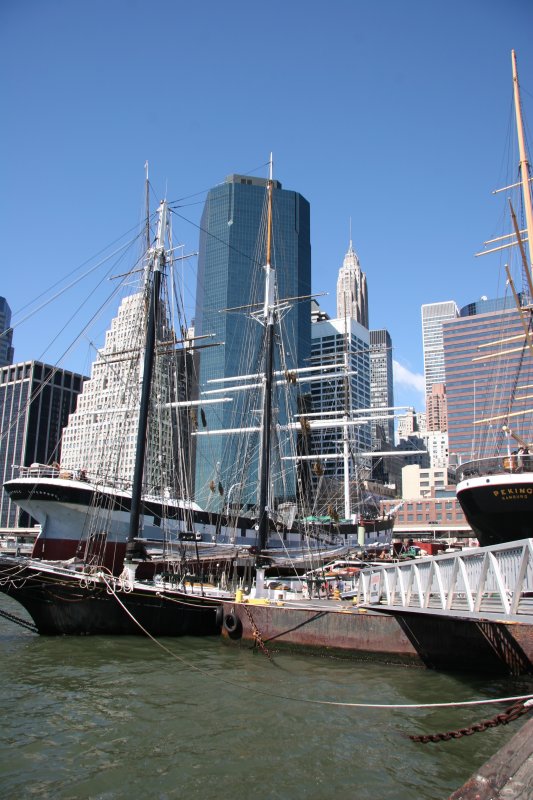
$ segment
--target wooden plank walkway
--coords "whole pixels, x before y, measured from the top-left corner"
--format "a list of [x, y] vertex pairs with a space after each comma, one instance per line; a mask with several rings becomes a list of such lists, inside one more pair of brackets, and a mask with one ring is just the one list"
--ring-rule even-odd
[[533, 719], [528, 719], [510, 741], [505, 745], [474, 774], [467, 781], [464, 785], [450, 796], [448, 800], [531, 800], [533, 796]]

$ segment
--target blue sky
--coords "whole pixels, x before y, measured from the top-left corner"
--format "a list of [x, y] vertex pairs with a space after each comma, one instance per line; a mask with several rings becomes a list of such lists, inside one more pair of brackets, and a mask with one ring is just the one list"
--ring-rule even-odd
[[[517, 51], [525, 114], [533, 121], [533, 4], [528, 0], [352, 0], [205, 1], [201, 3], [165, 0], [4, 0], [0, 8], [3, 185], [0, 230], [3, 252], [1, 290], [19, 321], [26, 304], [137, 223], [142, 216], [144, 164], [148, 159], [154, 193], [171, 199], [189, 197], [175, 232], [190, 250], [196, 250], [203, 192], [231, 173], [255, 170], [274, 152], [275, 174], [285, 188], [300, 191], [311, 203], [312, 227], [313, 291], [330, 293], [321, 303], [334, 316], [336, 277], [348, 245], [351, 216], [353, 243], [368, 279], [371, 327], [390, 330], [397, 364], [396, 403], [422, 407], [421, 304], [454, 298], [459, 305], [499, 293], [498, 278], [488, 259], [475, 260], [473, 254], [491, 233], [501, 208], [490, 194], [500, 183], [512, 101], [510, 49]], [[48, 352], [42, 345], [58, 333], [86, 288], [79, 284], [59, 312], [51, 306], [14, 329], [15, 358], [53, 360], [63, 351], [58, 343]], [[71, 353], [62, 361], [65, 367], [86, 371], [91, 356]]]

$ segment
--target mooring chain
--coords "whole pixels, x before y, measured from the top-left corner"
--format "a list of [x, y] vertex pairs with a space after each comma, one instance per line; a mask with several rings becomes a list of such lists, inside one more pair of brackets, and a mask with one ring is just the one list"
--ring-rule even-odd
[[265, 656], [272, 662], [272, 657], [254, 620], [253, 619], [251, 612], [247, 606], [243, 603], [243, 607], [249, 619], [251, 625], [253, 638], [260, 648]]
[[2, 610], [0, 610], [0, 616], [6, 619], [22, 626], [34, 633], [38, 633], [38, 628], [34, 624], [27, 621], [17, 616]]
[[497, 715], [491, 719], [473, 724], [467, 727], [444, 733], [440, 733], [423, 735], [410, 735], [409, 738], [413, 741], [423, 743], [446, 741], [456, 739], [489, 729], [501, 725], [505, 725], [516, 720], [522, 715], [530, 711], [533, 706], [524, 700], [519, 700], [511, 706], [505, 711]]

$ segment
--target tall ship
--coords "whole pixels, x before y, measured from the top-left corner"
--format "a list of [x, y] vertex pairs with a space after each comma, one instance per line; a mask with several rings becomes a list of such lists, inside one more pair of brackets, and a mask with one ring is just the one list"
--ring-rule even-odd
[[[172, 498], [173, 424], [158, 412], [174, 402], [169, 393], [173, 381], [170, 356], [177, 344], [164, 301], [168, 261], [173, 249], [169, 245], [168, 204], [164, 201], [159, 205], [156, 240], [148, 245], [146, 257], [134, 271], [141, 276], [141, 291], [123, 305], [106, 343], [108, 349], [98, 355], [86, 403], [82, 402], [72, 421], [70, 454], [66, 447], [67, 466], [74, 453], [83, 452], [90, 469], [77, 467], [76, 474], [65, 467], [52, 465], [48, 475], [37, 465], [30, 466], [29, 474], [8, 483], [22, 508], [41, 522], [42, 530], [31, 558], [0, 557], [1, 591], [17, 600], [32, 617], [34, 629], [41, 634], [94, 634], [205, 635], [217, 633], [217, 596], [194, 590], [192, 577], [186, 590], [182, 558], [173, 563], [161, 553], [159, 572], [155, 561], [143, 576], [142, 568], [150, 565], [143, 519], [149, 515], [148, 531], [156, 522], [156, 516], [168, 501], [170, 526], [179, 526], [192, 519], [195, 510]], [[163, 569], [170, 573], [174, 565], [173, 582], [166, 588]], [[126, 363], [133, 380], [125, 381], [120, 362]], [[120, 322], [128, 320], [128, 338], [120, 334]], [[155, 495], [156, 480], [158, 496], [150, 507], [146, 501]], [[90, 466], [100, 464], [100, 473], [91, 474]], [[128, 489], [120, 490], [120, 480], [128, 481]], [[91, 463], [91, 449], [96, 452], [97, 460]], [[163, 516], [158, 517], [159, 524], [164, 529]], [[114, 381], [119, 391], [111, 389]]]
[[[277, 331], [289, 301], [279, 297], [272, 259], [272, 221], [273, 185], [271, 164], [265, 200], [268, 220], [262, 268], [264, 298], [249, 309], [262, 329], [261, 370], [221, 381], [228, 384], [194, 400], [186, 381], [191, 377], [184, 361], [197, 344], [193, 335], [175, 335], [189, 329], [171, 301], [179, 296], [172, 274], [173, 254], [169, 204], [163, 200], [158, 209], [155, 243], [147, 234], [146, 255], [123, 277], [126, 284], [139, 277], [141, 286], [122, 301], [66, 429], [59, 464], [31, 464], [3, 486], [11, 499], [42, 526], [31, 558], [0, 557], [0, 590], [18, 600], [30, 613], [39, 632], [49, 634], [133, 634], [170, 635], [215, 633], [221, 622], [215, 611], [240, 581], [252, 582], [257, 568], [310, 569], [346, 553], [360, 542], [361, 531], [356, 523], [342, 529], [338, 520], [316, 520], [306, 512], [309, 490], [298, 467], [293, 473], [298, 490], [290, 501], [276, 505], [273, 486], [283, 480], [279, 470], [305, 448], [306, 434], [318, 421], [306, 422], [295, 401], [287, 404], [284, 418], [279, 412], [283, 398], [310, 380], [330, 379], [343, 365], [334, 364], [288, 369], [276, 349], [281, 341]], [[220, 511], [201, 509], [192, 499], [191, 479], [192, 437], [200, 435], [203, 404], [231, 402], [236, 390], [252, 397], [238, 429], [209, 431], [209, 435], [231, 435], [250, 442], [235, 465], [240, 472], [252, 462], [256, 500], [248, 509], [237, 505], [226, 495]], [[225, 494], [224, 487], [213, 485], [213, 492]]]
[[[231, 558], [245, 549], [258, 549], [275, 564], [283, 557], [315, 566], [312, 559], [344, 554], [347, 549], [391, 540], [393, 521], [373, 514], [352, 514], [347, 500], [317, 510], [312, 483], [305, 478], [308, 434], [325, 425], [343, 429], [344, 475], [348, 475], [348, 425], [359, 425], [369, 410], [350, 421], [340, 413], [325, 421], [297, 412], [303, 385], [317, 380], [345, 382], [349, 369], [344, 359], [324, 366], [312, 365], [295, 370], [282, 353], [270, 355], [272, 376], [267, 383], [263, 377], [264, 363], [257, 366], [261, 371], [213, 381], [198, 389], [198, 399], [194, 400], [194, 376], [199, 350], [213, 346], [208, 335], [195, 338], [181, 308], [173, 307], [173, 245], [170, 238], [164, 248], [166, 271], [162, 280], [161, 317], [158, 323], [152, 393], [148, 414], [139, 535], [152, 558], [187, 552], [209, 559]], [[62, 434], [60, 463], [19, 465], [19, 474], [4, 484], [4, 491], [40, 528], [32, 556], [49, 560], [83, 559], [120, 574], [128, 536], [140, 409], [149, 276], [153, 247], [148, 240], [145, 252], [123, 283], [131, 283], [137, 274], [141, 277], [139, 288], [124, 296], [93, 362], [90, 379], [85, 382], [75, 410]], [[233, 473], [223, 482], [211, 480], [212, 506], [195, 503], [193, 485], [195, 438], [228, 436], [239, 442]], [[289, 469], [294, 487], [291, 500], [277, 504], [270, 488], [267, 501], [258, 494], [244, 502], [243, 486], [260, 486], [262, 477], [278, 488]], [[272, 348], [281, 350], [278, 329], [290, 303], [277, 297], [274, 272], [269, 285], [267, 270], [265, 278], [275, 316]], [[232, 430], [206, 426], [204, 410], [224, 404], [236, 406]], [[259, 300], [244, 311], [269, 333], [261, 315], [266, 305]], [[255, 466], [258, 448], [269, 448], [263, 473]], [[261, 529], [259, 507], [266, 502], [268, 524]], [[264, 409], [265, 395], [271, 399]]]
[[[519, 333], [512, 335], [503, 329], [499, 340], [485, 343], [475, 359], [487, 363], [487, 379], [493, 387], [492, 405], [474, 420], [474, 437], [479, 446], [477, 456], [457, 467], [457, 497], [467, 520], [483, 547], [533, 536], [533, 409], [531, 405], [531, 386], [525, 379], [533, 358], [533, 284], [532, 277], [533, 255], [533, 221], [530, 162], [527, 154], [515, 51], [512, 60], [515, 111], [520, 167], [520, 180], [504, 188], [508, 191], [518, 190], [520, 207], [513, 206], [516, 201], [509, 199], [508, 204], [511, 232], [490, 241], [491, 248], [485, 253], [510, 249], [518, 255], [523, 287], [522, 292], [515, 284], [509, 265], [505, 263], [506, 281], [512, 292]], [[498, 397], [499, 386], [505, 384], [509, 392], [505, 397]], [[524, 217], [525, 228], [517, 221]]]
[[[172, 241], [158, 245], [165, 255], [165, 271], [161, 281], [161, 309], [156, 336], [153, 377], [148, 413], [142, 487], [139, 537], [152, 559], [188, 552], [209, 559], [231, 558], [243, 551], [259, 549], [274, 560], [282, 554], [313, 564], [314, 556], [341, 555], [357, 542], [357, 527], [346, 530], [333, 520], [309, 521], [297, 501], [276, 509], [270, 495], [246, 506], [238, 501], [245, 463], [250, 461], [245, 448], [271, 447], [270, 432], [277, 425], [273, 408], [261, 409], [262, 395], [278, 392], [280, 397], [302, 380], [310, 370], [302, 369], [296, 377], [280, 364], [265, 390], [261, 373], [237, 376], [221, 389], [205, 386], [197, 400], [191, 399], [194, 392], [194, 373], [199, 349], [211, 346], [207, 336], [193, 338], [181, 308], [172, 307], [172, 295], [176, 296]], [[145, 254], [124, 283], [141, 274], [140, 287], [123, 298], [93, 364], [90, 379], [85, 382], [76, 409], [63, 432], [60, 463], [20, 465], [18, 475], [4, 484], [5, 493], [40, 527], [32, 557], [56, 561], [76, 559], [103, 566], [118, 575], [122, 568], [129, 532], [141, 399], [150, 276], [154, 247], [148, 242]], [[194, 499], [192, 481], [195, 436], [238, 436], [241, 454], [229, 488], [213, 481], [211, 491], [220, 505], [201, 507]], [[241, 408], [241, 416], [256, 423], [224, 431], [205, 429], [202, 423], [211, 404], [233, 403], [237, 391], [245, 389], [250, 399]], [[292, 452], [298, 422], [285, 426], [286, 452]], [[282, 467], [280, 455], [263, 469], [265, 481]], [[164, 208], [167, 228], [160, 235], [169, 237], [168, 208]], [[257, 513], [262, 503], [269, 508], [267, 516]], [[336, 368], [322, 370], [328, 376]], [[373, 528], [370, 524], [368, 536], [373, 538]]]

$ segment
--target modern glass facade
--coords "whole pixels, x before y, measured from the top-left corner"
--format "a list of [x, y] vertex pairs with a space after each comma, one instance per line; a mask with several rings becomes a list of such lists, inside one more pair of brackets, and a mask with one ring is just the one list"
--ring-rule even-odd
[[422, 329], [424, 366], [426, 397], [431, 391], [431, 387], [436, 383], [445, 383], [444, 347], [443, 340], [443, 324], [445, 320], [454, 319], [459, 316], [459, 311], [455, 301], [446, 301], [422, 305]]
[[[78, 395], [81, 390], [84, 376], [33, 361], [16, 364], [0, 369], [0, 467], [2, 484], [18, 474], [15, 470], [19, 466], [28, 466], [35, 462], [45, 464], [60, 460], [60, 444], [62, 431], [67, 422], [69, 414], [74, 411]], [[0, 527], [24, 527], [30, 524], [29, 516], [21, 511], [2, 490], [0, 497]]]
[[[343, 365], [346, 352], [348, 356], [348, 384], [346, 393], [344, 378], [340, 369], [336, 371], [337, 378], [313, 382], [311, 390], [313, 414], [325, 414], [324, 419], [334, 411], [334, 419], [341, 419], [346, 414], [352, 418], [357, 409], [370, 409], [370, 362], [369, 331], [352, 318], [320, 321], [312, 325], [312, 361], [314, 366]], [[357, 453], [368, 453], [371, 448], [371, 432], [369, 422], [349, 427], [351, 479], [358, 477], [362, 466], [368, 468], [370, 463], [369, 458], [357, 458]], [[343, 432], [341, 428], [327, 428], [313, 433], [312, 454], [343, 454]], [[344, 469], [342, 459], [319, 459], [324, 476], [342, 481]]]
[[[195, 323], [196, 335], [214, 334], [212, 346], [201, 351], [199, 384], [201, 398], [205, 391], [223, 386], [207, 382], [226, 377], [259, 373], [262, 369], [262, 325], [250, 315], [262, 307], [264, 296], [264, 276], [266, 228], [266, 180], [232, 174], [224, 182], [209, 191], [202, 216], [200, 241]], [[229, 435], [197, 436], [195, 498], [202, 507], [217, 508], [230, 499], [240, 505], [253, 505], [256, 499], [258, 434], [255, 438], [255, 455], [249, 448], [244, 453], [242, 436]], [[275, 180], [273, 191], [273, 236], [271, 265], [275, 270], [278, 298], [309, 297], [311, 290], [310, 208], [308, 202], [297, 192], [285, 190]], [[276, 368], [288, 369], [309, 365], [311, 316], [309, 300], [292, 302], [282, 321], [283, 337], [277, 339]], [[258, 398], [252, 401], [245, 392], [233, 393], [231, 403], [202, 406], [199, 416], [199, 428], [205, 430], [224, 429], [260, 424], [260, 403]], [[295, 491], [294, 478], [277, 484], [274, 493], [278, 500], [293, 498]], [[273, 412], [280, 423], [286, 418], [281, 399], [275, 399]], [[244, 461], [248, 462], [247, 477], [242, 476]]]
[[[514, 297], [510, 296], [508, 297], [489, 299], [485, 297], [479, 300], [468, 304], [462, 307], [460, 311], [460, 317], [472, 316], [510, 309], [514, 309], [516, 306]], [[522, 296], [519, 292], [518, 296], [520, 300]]]
[[507, 448], [508, 443], [513, 450], [517, 445], [515, 441], [508, 442], [501, 426], [507, 424], [529, 443], [532, 439], [533, 419], [531, 393], [533, 382], [533, 358], [527, 346], [523, 348], [524, 332], [517, 310], [512, 308], [445, 321], [443, 326], [446, 378], [449, 448], [450, 458], [453, 454], [459, 463], [475, 458], [492, 456]]
[[11, 310], [6, 298], [0, 296], [0, 367], [8, 365], [13, 362], [14, 354], [14, 350], [12, 346], [12, 338], [13, 332], [11, 328]]

